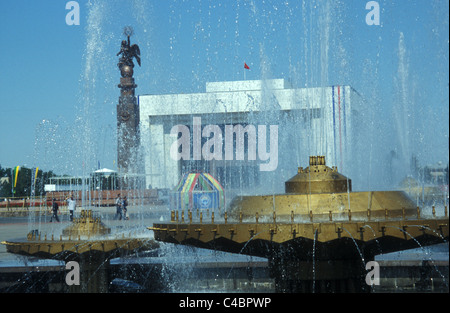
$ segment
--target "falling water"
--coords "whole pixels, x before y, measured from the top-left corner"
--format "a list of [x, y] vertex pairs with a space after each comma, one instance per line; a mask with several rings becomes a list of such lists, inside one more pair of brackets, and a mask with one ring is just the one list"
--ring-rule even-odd
[[[367, 228], [366, 227], [370, 228], [374, 237], [376, 237], [376, 233], [374, 229], [369, 225], [364, 225], [363, 228]], [[381, 255], [383, 254], [380, 243], [379, 243], [378, 239], [375, 239], [376, 242], [379, 250], [379, 254]]]
[[312, 286], [312, 292], [315, 292], [315, 290], [316, 274], [315, 261], [316, 243], [318, 234], [318, 230], [317, 227], [314, 233], [313, 245], [312, 258], [312, 269], [313, 273]]
[[362, 263], [363, 267], [365, 266], [365, 262], [364, 257], [359, 247], [359, 246], [356, 241], [353, 237], [351, 233], [345, 228], [343, 226], [343, 230], [345, 230], [352, 240], [360, 256]]
[[397, 161], [392, 168], [397, 172], [394, 176], [398, 181], [409, 174], [410, 166], [410, 160], [412, 155], [411, 144], [411, 123], [413, 119], [412, 112], [411, 112], [413, 105], [411, 97], [409, 94], [411, 81], [409, 75], [409, 65], [405, 40], [403, 32], [400, 32], [398, 43], [398, 68], [397, 75], [395, 79], [396, 93], [396, 98], [394, 103], [393, 112], [397, 137], [398, 149], [394, 161]]
[[[35, 164], [38, 164], [39, 169], [44, 171], [50, 169], [54, 173], [65, 173], [69, 171], [73, 165], [70, 160], [66, 163], [67, 155], [75, 152], [72, 146], [66, 144], [68, 138], [73, 138], [68, 134], [71, 134], [73, 130], [64, 118], [61, 117], [57, 120], [43, 120], [37, 125], [35, 133], [34, 152]], [[48, 218], [46, 205], [40, 205], [38, 214], [28, 214], [28, 231], [36, 229], [41, 229], [42, 223], [46, 223]], [[61, 226], [54, 223], [48, 230], [58, 235], [62, 228]], [[43, 188], [41, 180], [36, 188]]]
[[[417, 244], [421, 249], [425, 255], [426, 255], [433, 265], [437, 273], [440, 275], [444, 282], [447, 288], [448, 288], [448, 282], [445, 276], [438, 268], [433, 259], [432, 259], [428, 250], [428, 248], [422, 246], [417, 240], [417, 239], [408, 232], [406, 230], [393, 226], [385, 226], [388, 227], [393, 228], [398, 230], [402, 232], [416, 242]], [[414, 225], [412, 226], [416, 226], [418, 225]], [[418, 227], [422, 227], [424, 226], [420, 226]], [[427, 228], [429, 227], [425, 227], [423, 228]]]

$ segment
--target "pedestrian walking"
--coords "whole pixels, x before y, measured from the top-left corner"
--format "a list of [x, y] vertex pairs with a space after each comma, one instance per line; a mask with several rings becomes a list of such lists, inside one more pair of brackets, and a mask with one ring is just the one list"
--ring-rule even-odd
[[122, 202], [122, 206], [124, 217], [124, 219], [129, 220], [129, 217], [127, 213], [127, 209], [128, 203], [127, 198], [125, 195]]
[[50, 220], [51, 223], [54, 217], [58, 223], [59, 222], [60, 222], [58, 217], [58, 213], [59, 207], [58, 203], [57, 203], [55, 198], [53, 198], [52, 201], [52, 216]]
[[120, 196], [120, 194], [119, 193], [116, 199], [116, 214], [114, 218], [115, 221], [117, 219], [122, 220], [122, 200]]

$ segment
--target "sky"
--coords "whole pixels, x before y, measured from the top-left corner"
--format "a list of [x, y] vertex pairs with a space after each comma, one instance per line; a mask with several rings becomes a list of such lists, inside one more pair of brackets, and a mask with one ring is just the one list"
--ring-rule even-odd
[[[364, 98], [368, 109], [363, 113], [374, 142], [374, 150], [378, 145], [393, 150], [402, 150], [405, 160], [415, 153], [422, 164], [441, 162], [448, 163], [449, 88], [449, 3], [441, 0], [378, 1], [380, 25], [368, 25], [365, 18], [372, 10], [365, 7], [369, 1], [353, 0], [344, 1], [220, 0], [104, 0], [76, 1], [79, 5], [80, 25], [68, 25], [65, 17], [72, 11], [65, 8], [68, 1], [20, 0], [10, 1], [0, 0], [0, 37], [2, 41], [0, 52], [0, 165], [4, 168], [17, 166], [36, 167], [59, 174], [77, 175], [102, 167], [116, 169], [116, 107], [119, 95], [118, 83], [121, 76], [116, 66], [124, 27], [130, 25], [135, 29], [131, 41], [139, 44], [142, 56], [142, 67], [135, 67], [136, 94], [158, 94], [204, 92], [206, 82], [248, 79], [285, 78], [298, 88], [338, 85], [350, 85]], [[250, 66], [250, 70], [243, 69], [244, 61]]]

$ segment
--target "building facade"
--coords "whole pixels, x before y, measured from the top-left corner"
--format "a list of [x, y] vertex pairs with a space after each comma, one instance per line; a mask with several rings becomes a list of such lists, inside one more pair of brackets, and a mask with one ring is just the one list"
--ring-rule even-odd
[[258, 193], [268, 189], [272, 192], [283, 192], [285, 181], [297, 173], [297, 167], [308, 163], [309, 155], [325, 155], [327, 164], [338, 167], [339, 172], [346, 172], [352, 155], [353, 142], [357, 139], [357, 116], [361, 100], [357, 92], [349, 86], [337, 86], [314, 88], [292, 88], [289, 82], [283, 79], [259, 80], [220, 82], [207, 82], [205, 93], [153, 95], [139, 95], [138, 100], [140, 120], [141, 145], [145, 165], [146, 185], [155, 188], [173, 188], [185, 172], [207, 172], [214, 176], [224, 187], [229, 196], [235, 192], [244, 193]]

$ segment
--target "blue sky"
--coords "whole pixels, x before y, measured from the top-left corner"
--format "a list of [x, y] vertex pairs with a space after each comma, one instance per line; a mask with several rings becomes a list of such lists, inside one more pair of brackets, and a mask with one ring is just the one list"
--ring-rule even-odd
[[[364, 96], [371, 108], [368, 125], [374, 132], [373, 138], [397, 137], [397, 141], [388, 142], [394, 150], [401, 140], [407, 140], [422, 164], [440, 161], [448, 163], [449, 125], [448, 92], [449, 7], [447, 1], [379, 1], [381, 26], [368, 26], [365, 21], [367, 1], [284, 1], [242, 0], [230, 1], [186, 0], [80, 1], [80, 26], [68, 26], [65, 22], [67, 1], [0, 0], [0, 37], [3, 43], [0, 50], [0, 163], [1, 167], [26, 166], [52, 170], [59, 174], [79, 174], [81, 168], [88, 171], [98, 166], [116, 169], [115, 111], [119, 93], [117, 86], [120, 77], [116, 66], [123, 26], [132, 25], [135, 31], [132, 41], [140, 45], [143, 60], [141, 68], [135, 68], [137, 94], [156, 94], [202, 92], [207, 81], [240, 80], [244, 78], [244, 61], [250, 66], [245, 79], [285, 78], [291, 80], [295, 87], [311, 87], [349, 84]], [[407, 127], [395, 130], [395, 112], [409, 116]], [[407, 102], [399, 106], [403, 98]]]

